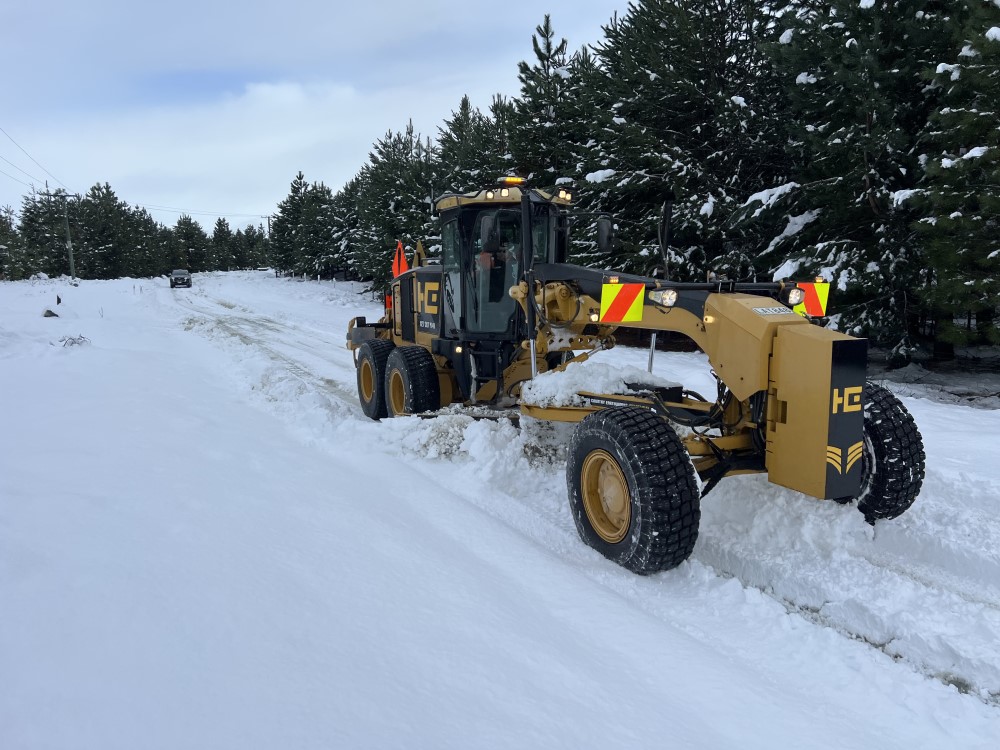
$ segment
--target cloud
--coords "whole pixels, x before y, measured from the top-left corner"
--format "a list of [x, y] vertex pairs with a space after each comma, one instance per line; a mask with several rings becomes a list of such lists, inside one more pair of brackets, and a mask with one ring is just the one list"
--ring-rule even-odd
[[[426, 0], [420, 3], [379, 0], [353, 5], [297, 0], [283, 4], [244, 2], [235, 13], [232, 2], [182, 0], [153, 6], [120, 0], [94, 0], [57, 8], [18, 3], [0, 31], [0, 67], [20, 72], [6, 80], [0, 126], [74, 193], [106, 181], [126, 202], [229, 214], [233, 227], [260, 220], [236, 214], [272, 214], [298, 171], [337, 190], [363, 166], [374, 141], [390, 130], [402, 130], [411, 118], [420, 133], [433, 137], [465, 93], [484, 110], [495, 93], [517, 94], [517, 61], [532, 59], [531, 36], [544, 13], [530, 0], [513, 0], [501, 6]], [[600, 40], [599, 26], [628, 1], [554, 0], [549, 3], [557, 36], [569, 38], [571, 49]], [[43, 181], [49, 178], [0, 133], [0, 155]], [[28, 188], [0, 174], [0, 203], [18, 207]], [[178, 211], [150, 209], [158, 220], [173, 225]], [[33, 181], [0, 160], [0, 169], [27, 183]], [[216, 217], [192, 213], [208, 229]]]

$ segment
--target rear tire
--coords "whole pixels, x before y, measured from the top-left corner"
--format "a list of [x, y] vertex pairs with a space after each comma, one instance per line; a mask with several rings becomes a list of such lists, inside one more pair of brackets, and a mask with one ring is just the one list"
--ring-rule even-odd
[[864, 451], [862, 455], [862, 487], [857, 499], [859, 508], [869, 525], [880, 519], [892, 519], [899, 516], [912, 506], [921, 488], [925, 472], [925, 455], [921, 436], [912, 417], [896, 396], [882, 386], [870, 382], [865, 385], [864, 402]]
[[385, 385], [388, 358], [395, 347], [391, 341], [380, 339], [365, 341], [358, 349], [357, 372], [357, 380], [359, 400], [364, 414], [375, 421], [387, 417], [385, 394]]
[[429, 351], [419, 346], [396, 347], [388, 356], [384, 398], [387, 412], [391, 416], [400, 416], [436, 410], [440, 407], [440, 387], [435, 363]]
[[569, 452], [567, 479], [571, 508], [577, 529], [582, 539], [609, 559], [636, 573], [645, 575], [676, 567], [690, 556], [697, 540], [700, 517], [700, 495], [695, 472], [683, 443], [668, 423], [648, 410], [634, 407], [604, 409], [586, 417], [575, 429]]

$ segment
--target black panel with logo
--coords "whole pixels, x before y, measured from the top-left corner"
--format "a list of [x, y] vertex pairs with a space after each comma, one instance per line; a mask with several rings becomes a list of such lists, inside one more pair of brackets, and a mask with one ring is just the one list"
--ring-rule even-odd
[[866, 374], [867, 354], [867, 339], [845, 339], [832, 342], [831, 367], [830, 415], [827, 446], [827, 474], [826, 497], [831, 498], [857, 496], [861, 487], [864, 424], [863, 393]]

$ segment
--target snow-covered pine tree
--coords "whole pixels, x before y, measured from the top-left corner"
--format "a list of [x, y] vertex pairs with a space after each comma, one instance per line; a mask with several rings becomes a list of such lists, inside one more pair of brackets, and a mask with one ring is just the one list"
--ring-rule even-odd
[[911, 212], [895, 198], [915, 186], [921, 174], [916, 142], [937, 102], [937, 92], [922, 83], [922, 70], [938, 56], [943, 36], [942, 4], [911, 0], [803, 0], [788, 4], [777, 31], [778, 43], [772, 48], [784, 79], [789, 103], [789, 153], [794, 165], [791, 179], [779, 190], [747, 207], [755, 214], [778, 210], [785, 228], [768, 246], [765, 257], [777, 277], [821, 275], [833, 281], [836, 291], [832, 300], [836, 326], [893, 346], [906, 337], [922, 283], [923, 254], [911, 228]]
[[483, 170], [486, 183], [493, 183], [500, 175], [516, 173], [515, 161], [512, 151], [512, 139], [515, 128], [515, 103], [500, 95], [495, 95], [490, 105], [489, 112], [485, 119], [486, 130], [485, 149], [483, 161]]
[[1000, 176], [1000, 0], [967, 0], [949, 9], [951, 52], [931, 71], [933, 83], [943, 92], [941, 107], [933, 116], [923, 144], [926, 176], [910, 200], [921, 216], [915, 225], [924, 245], [931, 274], [925, 298], [935, 323], [934, 335], [941, 351], [960, 344], [1000, 344]]
[[172, 268], [185, 268], [193, 272], [198, 272], [206, 270], [206, 263], [210, 241], [200, 224], [188, 215], [181, 215], [178, 219], [173, 230], [175, 250], [175, 263]]
[[[646, 273], [660, 264], [656, 233], [661, 206], [671, 193], [677, 197], [674, 206], [672, 273], [678, 279], [703, 279], [709, 270], [736, 275], [747, 273], [755, 247], [727, 227], [730, 215], [752, 193], [775, 176], [780, 130], [772, 92], [760, 84], [769, 67], [758, 41], [771, 20], [765, 7], [752, 0], [652, 0], [631, 6], [624, 17], [605, 26], [605, 40], [595, 47], [603, 75], [598, 94], [611, 117], [595, 135], [595, 167], [584, 179], [599, 188], [594, 207], [608, 212], [618, 221], [622, 246], [616, 265]], [[732, 268], [732, 258], [745, 258], [742, 271]]]
[[216, 221], [211, 238], [212, 254], [216, 270], [231, 270], [236, 267], [235, 262], [236, 255], [234, 234], [227, 220], [220, 216]]
[[426, 198], [429, 186], [422, 181], [426, 178], [423, 169], [425, 155], [421, 137], [415, 132], [411, 121], [403, 132], [389, 132], [375, 144], [366, 167], [366, 179], [361, 183], [357, 206], [360, 223], [367, 229], [366, 234], [356, 238], [364, 261], [357, 267], [362, 277], [374, 279], [377, 285], [387, 281], [391, 275], [391, 265], [397, 242], [402, 242], [407, 253], [412, 255], [417, 240], [424, 239], [428, 221]]
[[301, 218], [308, 188], [308, 184], [301, 170], [291, 182], [289, 195], [280, 202], [272, 222], [270, 239], [272, 256], [272, 261], [277, 269], [284, 272], [296, 270], [296, 264]]
[[23, 278], [22, 259], [21, 261], [22, 249], [21, 237], [17, 230], [14, 211], [11, 206], [1, 206], [0, 211], [0, 279], [11, 280]]
[[558, 178], [567, 176], [574, 165], [571, 154], [571, 140], [564, 111], [567, 104], [570, 73], [566, 38], [557, 41], [550, 15], [546, 14], [532, 36], [532, 47], [535, 59], [532, 64], [524, 61], [518, 62], [518, 79], [521, 85], [520, 96], [514, 103], [513, 129], [510, 134], [511, 149], [517, 169], [537, 187], [553, 186]]
[[86, 279], [105, 279], [116, 278], [121, 275], [121, 255], [120, 251], [122, 223], [118, 210], [118, 199], [108, 184], [92, 186], [76, 207], [75, 220], [71, 225], [76, 273], [78, 277]]
[[361, 277], [358, 232], [359, 223], [357, 202], [361, 184], [361, 177], [355, 176], [339, 191], [334, 196], [331, 206], [331, 245], [326, 263], [332, 269], [332, 273], [343, 273], [352, 277]]
[[489, 131], [490, 127], [488, 120], [478, 109], [473, 107], [468, 96], [463, 96], [457, 112], [440, 127], [437, 140], [440, 154], [441, 193], [452, 192], [466, 192], [481, 187], [484, 180], [492, 178], [486, 172], [486, 156], [491, 140]]
[[[52, 276], [70, 273], [64, 227], [64, 211], [62, 198], [33, 192], [23, 198], [18, 230], [23, 243], [23, 268], [25, 277], [40, 272]], [[75, 200], [69, 199], [70, 222], [72, 226], [75, 216]], [[57, 190], [54, 195], [59, 195], [61, 191]]]

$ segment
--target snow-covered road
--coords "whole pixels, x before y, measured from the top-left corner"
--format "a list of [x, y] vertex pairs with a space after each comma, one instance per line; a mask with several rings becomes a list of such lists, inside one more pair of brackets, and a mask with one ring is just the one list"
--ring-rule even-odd
[[[647, 746], [655, 742], [680, 747], [993, 747], [1000, 730], [1000, 469], [994, 457], [1000, 413], [903, 396], [926, 440], [928, 473], [917, 505], [899, 520], [868, 527], [856, 509], [813, 501], [752, 476], [725, 480], [704, 500], [701, 534], [692, 559], [674, 571], [640, 579], [611, 564], [580, 542], [566, 504], [562, 430], [469, 418], [461, 414], [371, 422], [361, 415], [344, 331], [354, 314], [378, 318], [380, 308], [351, 284], [297, 282], [264, 273], [197, 275], [193, 290], [170, 290], [165, 281], [0, 283], [0, 675], [0, 747], [566, 747]], [[705, 393], [714, 387], [703, 356], [660, 353], [654, 371]], [[647, 352], [619, 348], [596, 356], [593, 363], [645, 367]], [[61, 336], [81, 334], [90, 345], [55, 347]], [[59, 293], [59, 318], [40, 317]]]

